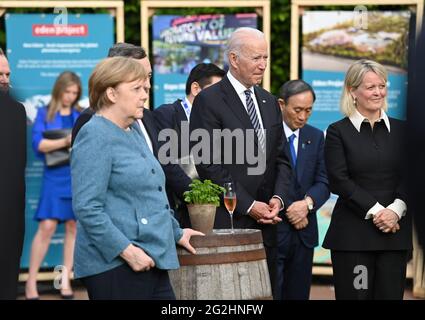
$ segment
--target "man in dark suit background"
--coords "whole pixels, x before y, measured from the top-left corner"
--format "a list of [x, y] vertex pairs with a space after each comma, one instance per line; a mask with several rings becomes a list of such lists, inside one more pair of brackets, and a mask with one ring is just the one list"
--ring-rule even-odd
[[287, 196], [287, 208], [282, 223], [278, 224], [278, 261], [277, 266], [278, 286], [277, 299], [286, 300], [308, 300], [311, 284], [314, 247], [318, 246], [318, 231], [316, 213], [317, 209], [321, 207], [330, 195], [324, 159], [324, 136], [323, 132], [307, 124], [308, 119], [311, 115], [316, 95], [310, 85], [301, 80], [292, 80], [287, 82], [280, 88], [278, 101], [282, 112], [283, 124], [285, 137], [284, 142], [284, 151], [291, 160], [293, 173], [290, 190]]
[[[144, 85], [148, 93], [151, 87], [150, 80], [152, 74], [152, 70], [150, 62], [144, 49], [139, 46], [126, 43], [117, 43], [108, 51], [108, 57], [121, 56], [136, 59], [146, 70], [149, 76]], [[178, 165], [172, 164], [164, 165], [162, 167], [166, 176], [166, 184], [179, 198], [183, 198], [183, 192], [189, 189], [189, 185], [191, 180]], [[146, 108], [143, 113], [143, 118], [138, 122], [148, 145], [156, 158], [158, 157], [158, 151], [160, 147], [158, 139], [158, 133], [156, 124], [152, 112]], [[77, 120], [72, 131], [72, 143], [73, 143], [81, 127], [90, 120], [94, 113], [91, 108], [87, 108], [80, 116]], [[172, 207], [174, 199], [169, 197], [169, 201]]]
[[[177, 135], [178, 141], [177, 147], [178, 149], [178, 159], [184, 158], [188, 161], [189, 141], [184, 133], [185, 129], [188, 137], [189, 138], [189, 122], [193, 101], [200, 91], [208, 87], [221, 80], [225, 75], [225, 71], [214, 64], [210, 63], [200, 63], [193, 68], [190, 72], [186, 84], [186, 96], [183, 100], [179, 99], [171, 104], [164, 104], [154, 110], [153, 113], [157, 126], [159, 132], [164, 129], [173, 129]], [[191, 225], [184, 199], [179, 199], [178, 195], [172, 192], [172, 188], [166, 185], [167, 189], [168, 198], [174, 200], [174, 203], [170, 201], [170, 204], [176, 213], [176, 217], [180, 223], [182, 227], [191, 227]], [[192, 163], [192, 166], [185, 166], [189, 169], [184, 174], [190, 179], [196, 178], [196, 171]]]
[[[276, 98], [257, 85], [261, 82], [267, 65], [268, 47], [264, 35], [261, 31], [250, 28], [239, 28], [230, 37], [227, 46], [227, 55], [230, 67], [229, 71], [222, 81], [200, 92], [194, 101], [190, 119], [191, 135], [195, 129], [205, 129], [201, 132], [207, 132], [211, 140], [214, 131], [226, 129], [243, 135], [244, 143], [237, 143], [233, 138], [230, 145], [221, 148], [210, 141], [210, 154], [207, 158], [206, 153], [196, 154], [193, 149], [200, 141], [192, 141], [192, 149], [197, 171], [201, 179], [210, 179], [221, 186], [226, 182], [232, 181], [236, 186], [237, 204], [234, 214], [234, 228], [254, 228], [262, 231], [273, 292], [274, 290], [276, 258], [276, 224], [282, 220], [278, 215], [284, 206], [284, 198], [290, 182], [291, 170], [289, 162], [282, 151], [283, 128], [281, 122], [281, 114]], [[223, 204], [216, 211], [215, 228], [230, 228], [230, 217]], [[252, 143], [255, 154], [260, 155], [258, 165], [264, 160], [264, 169], [254, 173], [249, 160], [249, 146]], [[231, 160], [229, 164], [225, 159], [230, 154]], [[242, 160], [237, 158], [243, 153]], [[246, 144], [247, 152], [243, 149]], [[255, 141], [250, 141], [250, 136]]]
[[25, 226], [25, 177], [26, 155], [26, 113], [23, 105], [14, 100], [9, 94], [9, 82], [10, 70], [8, 62], [1, 48], [0, 49], [0, 150], [2, 150], [2, 154], [0, 158], [0, 300], [9, 299], [16, 299], [21, 256], [23, 245]]

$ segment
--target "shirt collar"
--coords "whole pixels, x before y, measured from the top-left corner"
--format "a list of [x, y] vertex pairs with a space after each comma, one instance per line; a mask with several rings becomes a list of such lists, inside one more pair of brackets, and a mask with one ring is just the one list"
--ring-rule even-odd
[[[358, 132], [360, 132], [361, 124], [364, 122], [369, 122], [369, 120], [361, 114], [360, 113], [356, 108], [353, 113], [349, 118], [351, 122]], [[389, 119], [387, 115], [383, 109], [381, 109], [380, 116], [377, 122], [383, 121], [387, 128], [388, 132], [390, 132], [390, 124]]]
[[186, 96], [183, 101], [185, 102], [191, 112], [192, 106], [192, 105], [188, 99], [187, 98]]
[[[240, 81], [235, 78], [230, 71], [227, 72], [227, 76], [230, 82], [234, 88], [238, 95], [244, 94], [245, 96], [245, 93], [244, 93], [247, 89]], [[252, 94], [256, 93], [254, 92], [254, 88], [253, 86], [248, 89], [252, 92]]]
[[295, 135], [297, 139], [299, 137], [299, 133], [300, 129], [296, 129], [295, 131], [292, 131], [291, 127], [290, 129], [289, 127], [285, 122], [284, 120], [283, 122], [283, 126], [286, 138], [289, 139], [289, 138], [292, 134], [296, 134]]

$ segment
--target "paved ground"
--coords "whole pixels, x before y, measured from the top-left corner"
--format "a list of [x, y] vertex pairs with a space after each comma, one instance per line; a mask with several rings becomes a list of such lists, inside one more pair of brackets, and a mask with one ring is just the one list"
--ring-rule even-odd
[[[319, 279], [315, 279], [311, 290], [310, 300], [335, 300], [333, 286], [329, 282], [329, 278], [321, 278]], [[60, 295], [53, 290], [48, 283], [39, 283], [39, 290], [41, 294], [41, 300], [59, 300], [61, 299]], [[75, 282], [73, 286], [74, 286], [75, 300], [87, 300], [88, 298], [87, 294], [83, 287], [79, 286], [78, 282]], [[408, 281], [405, 292], [404, 297], [405, 300], [416, 300], [412, 294], [412, 286], [411, 281]], [[24, 299], [23, 292], [24, 288], [23, 285], [20, 288], [21, 295], [20, 295], [19, 299]]]

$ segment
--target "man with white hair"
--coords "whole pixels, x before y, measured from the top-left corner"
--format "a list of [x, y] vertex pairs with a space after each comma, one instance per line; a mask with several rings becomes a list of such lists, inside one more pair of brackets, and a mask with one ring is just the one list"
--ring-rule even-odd
[[[258, 86], [261, 82], [267, 65], [268, 47], [264, 34], [259, 30], [251, 28], [239, 28], [231, 36], [227, 45], [227, 56], [230, 68], [228, 73], [220, 82], [205, 89], [198, 94], [194, 101], [190, 119], [190, 131], [200, 128], [208, 131], [212, 139], [214, 130], [229, 129], [244, 132], [244, 145], [248, 146], [252, 141], [254, 148], [254, 154], [262, 155], [265, 167], [265, 171], [254, 174], [249, 170], [254, 166], [250, 161], [249, 147], [243, 156], [243, 163], [239, 163], [240, 155], [233, 155], [229, 165], [227, 153], [242, 152], [243, 148], [233, 140], [228, 151], [225, 145], [223, 153], [216, 144], [211, 143], [211, 153], [208, 161], [195, 159], [197, 171], [201, 179], [209, 179], [220, 185], [231, 181], [236, 185], [237, 205], [233, 215], [235, 228], [261, 229], [265, 246], [272, 287], [274, 292], [276, 257], [276, 224], [282, 220], [278, 215], [283, 209], [291, 175], [291, 168], [287, 156], [282, 152], [283, 140], [283, 131], [279, 106], [275, 97], [265, 90]], [[221, 229], [230, 227], [230, 216], [222, 203], [216, 212], [215, 227]]]
[[9, 299], [16, 299], [20, 262], [24, 237], [25, 189], [26, 142], [26, 114], [23, 105], [15, 101], [9, 94], [9, 82], [10, 70], [8, 62], [1, 48], [0, 49], [0, 150], [2, 150], [2, 154], [0, 158], [0, 300]]

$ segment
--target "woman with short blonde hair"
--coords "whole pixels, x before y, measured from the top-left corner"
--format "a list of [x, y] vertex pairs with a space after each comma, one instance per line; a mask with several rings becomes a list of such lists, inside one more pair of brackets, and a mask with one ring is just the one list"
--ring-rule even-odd
[[[343, 92], [341, 98], [340, 104], [341, 110], [344, 115], [348, 117], [352, 115], [357, 106], [357, 100], [353, 98], [350, 91], [359, 87], [362, 83], [364, 76], [367, 72], [373, 72], [381, 77], [386, 84], [387, 82], [387, 72], [383, 66], [375, 61], [362, 59], [362, 60], [357, 61], [350, 66], [346, 74], [344, 83]], [[387, 100], [385, 96], [382, 107], [383, 111], [387, 111]]]
[[146, 83], [148, 75], [139, 62], [132, 58], [114, 57], [101, 61], [95, 68], [89, 80], [89, 94], [91, 106], [96, 112], [89, 122], [82, 127], [74, 143], [71, 162], [72, 174], [73, 205], [78, 220], [75, 256], [75, 277], [80, 278], [86, 287], [90, 299], [176, 299], [168, 275], [168, 270], [179, 268], [176, 250], [176, 242], [194, 253], [189, 241], [191, 235], [203, 235], [191, 229], [181, 229], [174, 217], [168, 202], [165, 186], [165, 177], [161, 166], [149, 148], [137, 120], [143, 118], [144, 104], [148, 97]]

